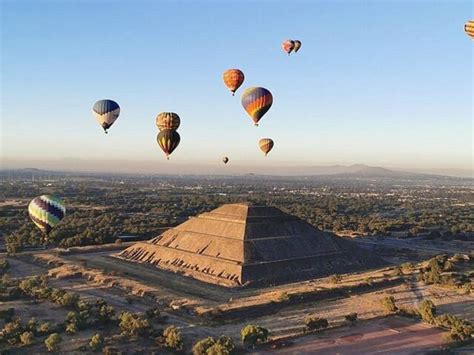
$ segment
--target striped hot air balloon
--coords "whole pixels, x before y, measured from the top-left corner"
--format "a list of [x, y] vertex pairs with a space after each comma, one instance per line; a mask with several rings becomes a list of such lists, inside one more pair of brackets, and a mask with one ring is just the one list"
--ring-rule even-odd
[[464, 26], [464, 29], [467, 35], [473, 39], [474, 39], [474, 20], [470, 20], [466, 22]]
[[282, 49], [289, 55], [293, 50], [295, 46], [295, 42], [293, 40], [287, 39], [289, 40], [285, 40], [282, 44]]
[[169, 129], [165, 129], [161, 131], [160, 131], [157, 137], [157, 141], [159, 145], [163, 151], [166, 155], [167, 159], [169, 159], [169, 155], [176, 149], [180, 142], [180, 136], [176, 131]]
[[230, 69], [225, 71], [223, 75], [223, 79], [225, 84], [229, 89], [232, 92], [232, 96], [234, 96], [236, 90], [241, 86], [244, 81], [245, 77], [243, 72], [241, 70], [237, 69]]
[[95, 117], [97, 121], [101, 126], [104, 130], [106, 134], [109, 127], [110, 128], [119, 116], [120, 112], [120, 107], [114, 100], [105, 99], [96, 102], [93, 107], [93, 112]]
[[65, 205], [61, 199], [57, 197], [49, 195], [44, 195], [37, 197], [31, 201], [28, 207], [29, 216], [38, 228], [47, 236], [56, 225], [64, 218], [66, 211]]
[[302, 45], [301, 41], [297, 40], [294, 40], [294, 51], [295, 53], [298, 52], [298, 51], [301, 47], [301, 43]]
[[260, 138], [259, 145], [260, 149], [265, 153], [265, 157], [271, 151], [274, 145], [274, 143], [272, 139], [268, 138], [262, 138], [261, 140]]
[[253, 87], [245, 90], [242, 96], [241, 102], [243, 107], [250, 116], [256, 126], [258, 126], [258, 122], [269, 109], [272, 105], [273, 99], [272, 95], [270, 91], [262, 87]]
[[156, 124], [160, 131], [167, 129], [176, 130], [180, 125], [180, 120], [179, 116], [175, 113], [171, 112], [161, 112], [156, 118]]
[[228, 163], [229, 159], [229, 158], [225, 156], [225, 157], [222, 158], [223, 163], [226, 164]]

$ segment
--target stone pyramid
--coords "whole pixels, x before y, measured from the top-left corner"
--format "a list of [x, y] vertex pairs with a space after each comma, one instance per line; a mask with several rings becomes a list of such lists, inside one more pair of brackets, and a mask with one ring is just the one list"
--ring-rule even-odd
[[336, 273], [347, 273], [378, 265], [380, 261], [358, 247], [352, 242], [318, 229], [297, 217], [289, 215], [274, 207], [258, 206], [245, 203], [224, 205], [212, 211], [198, 215], [146, 242], [139, 242], [118, 253], [117, 257], [134, 262], [145, 263], [176, 272], [207, 282], [230, 287], [256, 283], [261, 284], [279, 283], [326, 276]]

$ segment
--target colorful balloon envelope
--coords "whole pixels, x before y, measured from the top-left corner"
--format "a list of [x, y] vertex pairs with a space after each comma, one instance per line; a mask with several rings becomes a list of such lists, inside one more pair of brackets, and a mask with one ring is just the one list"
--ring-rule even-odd
[[47, 236], [56, 225], [64, 218], [66, 211], [65, 205], [61, 199], [57, 197], [49, 195], [43, 195], [38, 197], [37, 197], [31, 201], [28, 207], [28, 212], [30, 217], [37, 227]]
[[227, 164], [229, 162], [229, 158], [227, 157], [223, 157], [222, 161], [223, 161], [224, 164]]
[[464, 29], [467, 35], [473, 39], [474, 39], [474, 20], [470, 20], [465, 23]]
[[224, 72], [223, 77], [224, 82], [227, 87], [232, 93], [233, 97], [234, 95], [236, 90], [241, 86], [244, 81], [245, 77], [243, 72], [241, 70], [237, 69], [229, 69]]
[[271, 151], [274, 145], [274, 143], [272, 139], [268, 138], [262, 138], [261, 140], [260, 138], [259, 145], [260, 149], [265, 153], [265, 157]]
[[285, 40], [282, 44], [282, 48], [289, 56], [291, 52], [292, 52], [295, 47], [295, 42], [293, 40], [287, 39], [289, 40]]
[[106, 99], [102, 100], [96, 102], [93, 107], [93, 112], [95, 117], [97, 121], [101, 126], [107, 134], [107, 129], [109, 129], [119, 116], [120, 112], [119, 104], [112, 100]]
[[301, 47], [301, 41], [297, 40], [294, 40], [294, 49], [293, 49], [295, 53], [298, 52], [298, 51]]
[[156, 124], [160, 131], [167, 129], [176, 130], [180, 125], [180, 120], [179, 116], [175, 113], [171, 112], [161, 112], [156, 118]]
[[169, 159], [169, 155], [176, 149], [180, 142], [180, 135], [174, 130], [168, 129], [164, 129], [158, 133], [157, 140], [158, 143], [160, 147], [166, 155], [167, 159]]
[[252, 119], [257, 127], [260, 120], [270, 108], [273, 102], [273, 97], [270, 91], [264, 88], [260, 87], [253, 87], [245, 90], [242, 96], [241, 102], [243, 107]]

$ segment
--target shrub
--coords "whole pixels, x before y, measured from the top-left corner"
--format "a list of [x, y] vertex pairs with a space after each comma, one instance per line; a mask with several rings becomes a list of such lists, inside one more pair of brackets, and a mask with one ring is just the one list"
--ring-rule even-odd
[[434, 304], [431, 300], [423, 300], [419, 306], [418, 310], [422, 320], [429, 323], [433, 323], [434, 322], [434, 318], [436, 314], [436, 308]]
[[208, 352], [206, 351], [215, 344], [215, 339], [212, 337], [209, 337], [202, 339], [195, 343], [192, 349], [192, 351], [193, 355], [204, 355]]
[[12, 281], [13, 281], [10, 275], [8, 274], [4, 274], [1, 279], [1, 283], [2, 285], [7, 287], [12, 285]]
[[420, 314], [419, 313], [416, 309], [409, 307], [400, 307], [398, 311], [398, 313], [399, 315], [411, 318], [420, 318]]
[[328, 323], [327, 319], [313, 316], [309, 316], [304, 319], [304, 322], [307, 328], [312, 330], [317, 329], [321, 329], [326, 328], [328, 327]]
[[77, 307], [77, 306], [79, 299], [79, 295], [71, 293], [67, 293], [66, 291], [61, 297], [57, 299], [57, 303], [62, 306], [70, 308]]
[[25, 331], [27, 332], [23, 332], [20, 336], [20, 341], [22, 345], [27, 346], [32, 345], [34, 342], [34, 336], [32, 332], [30, 331]]
[[165, 346], [170, 349], [178, 351], [182, 350], [183, 344], [183, 339], [181, 333], [177, 327], [173, 326], [168, 326], [163, 332], [163, 339], [164, 337]]
[[38, 320], [37, 322], [36, 318], [32, 317], [27, 323], [27, 326], [26, 326], [28, 330], [33, 332], [37, 332], [38, 324]]
[[385, 296], [381, 301], [382, 306], [384, 309], [386, 311], [390, 313], [396, 312], [398, 308], [397, 308], [394, 297], [392, 296]]
[[342, 280], [342, 276], [338, 275], [339, 274], [335, 274], [330, 276], [330, 281], [335, 284], [337, 284], [341, 282]]
[[98, 333], [97, 333], [91, 337], [89, 344], [93, 351], [96, 351], [102, 349], [104, 341], [104, 338]]
[[59, 344], [61, 341], [62, 340], [59, 334], [58, 333], [54, 333], [50, 335], [49, 335], [44, 342], [47, 349], [47, 350], [51, 352], [59, 350]]
[[471, 323], [465, 320], [460, 319], [453, 315], [447, 314], [442, 315], [437, 317], [434, 320], [435, 325], [437, 326], [446, 328], [450, 330], [449, 337], [450, 341], [465, 341], [471, 338], [474, 333], [474, 328]]
[[242, 342], [245, 346], [249, 346], [253, 348], [258, 343], [264, 342], [268, 339], [269, 331], [265, 328], [259, 326], [251, 325], [247, 325], [241, 329], [241, 338]]
[[207, 350], [206, 355], [229, 355], [230, 353], [223, 345], [216, 342], [216, 343], [209, 348]]
[[138, 314], [133, 314], [129, 312], [122, 312], [119, 318], [119, 326], [122, 331], [122, 334], [126, 335], [130, 337], [136, 337], [140, 335], [143, 335], [149, 332], [150, 328], [149, 321], [142, 316]]
[[110, 322], [114, 319], [115, 315], [115, 310], [112, 306], [108, 304], [103, 300], [99, 300], [96, 302], [97, 312], [97, 318], [100, 323], [105, 324], [109, 323]]
[[75, 322], [71, 322], [66, 325], [65, 331], [70, 334], [76, 334], [78, 330], [77, 324]]
[[347, 315], [345, 315], [345, 320], [349, 323], [353, 324], [357, 322], [358, 316], [359, 315], [355, 312], [354, 312], [352, 313], [351, 313]]
[[47, 334], [51, 331], [52, 327], [51, 323], [49, 322], [44, 322], [38, 325], [40, 326], [37, 327], [37, 331], [39, 335], [43, 335]]
[[217, 343], [221, 344], [229, 353], [232, 353], [234, 351], [235, 347], [235, 345], [233, 339], [230, 337], [225, 335], [221, 335], [217, 340]]
[[20, 340], [20, 336], [23, 332], [24, 331], [20, 318], [15, 318], [10, 322], [5, 324], [4, 328], [0, 331], [0, 339], [1, 339], [7, 342], [11, 345], [17, 344]]

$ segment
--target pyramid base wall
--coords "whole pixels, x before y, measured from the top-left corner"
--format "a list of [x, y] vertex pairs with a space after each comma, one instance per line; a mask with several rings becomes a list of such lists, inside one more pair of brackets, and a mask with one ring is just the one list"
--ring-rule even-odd
[[132, 262], [147, 264], [197, 279], [206, 282], [228, 287], [241, 286], [242, 265], [232, 261], [226, 261], [221, 259], [200, 254], [187, 253], [180, 250], [143, 242], [139, 242], [121, 252], [113, 256]]
[[307, 279], [326, 277], [335, 274], [344, 274], [364, 270], [381, 266], [380, 260], [371, 260], [370, 256], [362, 258], [360, 254], [356, 256], [349, 252], [338, 253], [314, 256], [314, 257], [275, 262], [250, 265], [243, 265], [242, 282], [248, 284], [260, 284], [264, 285], [271, 284], [285, 283]]
[[227, 287], [239, 287], [245, 285], [264, 285], [285, 283], [307, 279], [326, 277], [333, 274], [341, 274], [364, 270], [382, 265], [379, 260], [373, 258], [368, 254], [359, 252], [355, 254], [348, 250], [339, 253], [317, 255], [310, 257], [270, 262], [242, 265], [238, 263], [198, 254], [184, 253], [180, 250], [147, 243], [140, 242], [114, 256], [128, 261], [145, 264], [197, 279], [204, 282]]

